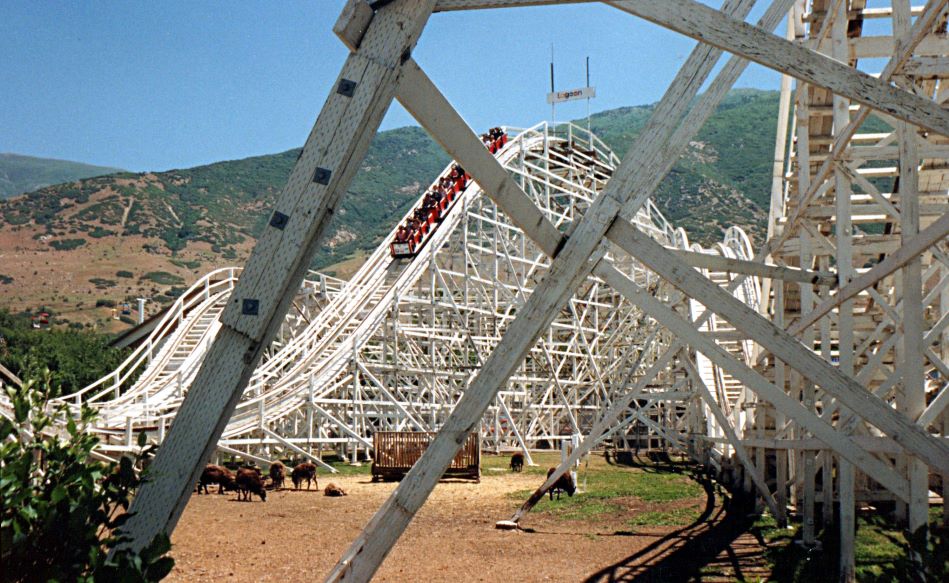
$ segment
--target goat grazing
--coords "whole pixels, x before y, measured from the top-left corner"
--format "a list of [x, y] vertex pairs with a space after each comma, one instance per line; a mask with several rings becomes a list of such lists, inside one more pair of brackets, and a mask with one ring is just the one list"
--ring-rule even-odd
[[266, 501], [266, 492], [264, 488], [264, 482], [259, 472], [251, 468], [242, 468], [237, 471], [236, 481], [239, 500], [251, 501], [251, 494], [256, 494], [260, 496], [262, 501]]
[[[564, 472], [550, 488], [548, 492], [552, 501], [553, 499], [554, 493], [557, 492], [557, 498], [559, 501], [561, 492], [566, 492], [571, 498], [577, 489], [569, 472]], [[548, 478], [556, 472], [556, 468], [551, 467], [546, 474]]]
[[269, 473], [272, 482], [272, 486], [275, 490], [283, 488], [285, 476], [285, 467], [280, 461], [276, 461], [270, 466]]
[[198, 487], [198, 493], [201, 494], [202, 490], [205, 494], [209, 493], [208, 488], [208, 484], [219, 484], [218, 494], [223, 494], [228, 490], [232, 491], [236, 490], [235, 476], [230, 470], [225, 467], [211, 464], [207, 464], [201, 475]]
[[304, 479], [307, 483], [307, 490], [309, 490], [311, 481], [316, 488], [319, 489], [316, 477], [317, 466], [311, 462], [303, 462], [294, 467], [291, 473], [291, 479], [294, 485], [295, 489], [299, 489]]

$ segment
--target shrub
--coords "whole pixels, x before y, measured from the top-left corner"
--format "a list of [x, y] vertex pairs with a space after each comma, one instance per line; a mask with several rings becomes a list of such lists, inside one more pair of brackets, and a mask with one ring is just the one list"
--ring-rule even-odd
[[95, 307], [108, 307], [110, 308], [115, 307], [116, 304], [115, 301], [107, 299], [97, 299], [96, 302]]
[[[98, 439], [86, 430], [96, 414], [86, 407], [78, 420], [72, 418], [64, 405], [50, 406], [47, 395], [51, 393], [46, 376], [44, 389], [37, 389], [35, 381], [28, 381], [23, 389], [7, 388], [14, 410], [14, 421], [0, 417], [0, 497], [4, 502], [0, 513], [0, 557], [4, 581], [159, 581], [173, 568], [174, 559], [164, 556], [171, 547], [167, 535], [158, 535], [141, 553], [118, 547], [127, 540], [118, 530], [129, 518], [128, 509], [132, 493], [142, 483], [133, 466], [151, 456], [153, 447], [145, 447], [145, 433], [139, 435], [139, 453], [133, 458], [124, 456], [119, 463], [101, 463], [90, 458]], [[65, 426], [66, 436], [47, 435], [46, 430], [55, 425]]]
[[171, 273], [163, 271], [152, 271], [154, 272], [149, 272], [142, 276], [142, 279], [146, 279], [155, 283], [162, 285], [175, 285], [184, 283], [183, 278]]
[[119, 270], [121, 271], [116, 272], [116, 276], [122, 278], [132, 278], [135, 276], [132, 272], [124, 270]]
[[62, 251], [63, 250], [70, 250], [78, 248], [86, 243], [85, 239], [78, 238], [80, 239], [70, 239], [54, 240], [49, 243], [54, 249]]

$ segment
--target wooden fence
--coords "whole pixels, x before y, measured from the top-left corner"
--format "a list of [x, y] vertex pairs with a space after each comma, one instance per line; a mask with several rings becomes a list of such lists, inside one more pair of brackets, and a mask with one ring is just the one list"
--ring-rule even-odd
[[[373, 480], [397, 480], [402, 478], [420, 458], [437, 433], [431, 432], [376, 432], [373, 436], [373, 457], [372, 472]], [[444, 474], [444, 478], [462, 478], [480, 481], [480, 436], [476, 433], [471, 433]]]

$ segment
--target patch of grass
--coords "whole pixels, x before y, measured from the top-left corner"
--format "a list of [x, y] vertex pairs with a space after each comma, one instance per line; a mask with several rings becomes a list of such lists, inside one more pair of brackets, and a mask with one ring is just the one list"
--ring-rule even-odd
[[189, 269], [196, 269], [202, 265], [201, 261], [196, 260], [171, 259], [170, 262], [174, 265], [184, 268]]
[[145, 279], [161, 285], [179, 285], [184, 283], [184, 279], [174, 274], [163, 271], [152, 271], [143, 275], [141, 279]]
[[[606, 464], [594, 456], [592, 464], [582, 464], [578, 476], [579, 485], [584, 492], [571, 497], [561, 494], [561, 498], [551, 501], [548, 496], [536, 505], [535, 511], [553, 513], [564, 520], [598, 520], [610, 515], [617, 516], [627, 511], [620, 500], [634, 498], [647, 502], [659, 503], [701, 497], [704, 489], [683, 472], [690, 467], [684, 464], [678, 465], [632, 467]], [[696, 507], [663, 512], [641, 513], [641, 524], [689, 524], [702, 512]], [[533, 455], [538, 466], [524, 468], [525, 474], [538, 476], [537, 483], [538, 487], [550, 466], [558, 465], [559, 453]], [[483, 456], [482, 461], [482, 471], [508, 467], [509, 456]], [[507, 495], [512, 499], [523, 500], [530, 496], [534, 490], [520, 490]]]
[[88, 280], [98, 288], [105, 288], [114, 287], [117, 283], [113, 280], [102, 278], [95, 277]]
[[691, 505], [691, 506], [673, 509], [666, 511], [650, 511], [637, 513], [627, 524], [631, 526], [684, 526], [693, 523], [701, 514], [701, 508], [697, 505]]

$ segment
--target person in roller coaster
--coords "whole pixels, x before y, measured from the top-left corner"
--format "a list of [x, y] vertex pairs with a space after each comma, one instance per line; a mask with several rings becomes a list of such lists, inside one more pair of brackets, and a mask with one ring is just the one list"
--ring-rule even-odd
[[410, 233], [406, 225], [400, 225], [397, 230], [395, 237], [395, 243], [405, 243], [409, 238]]

